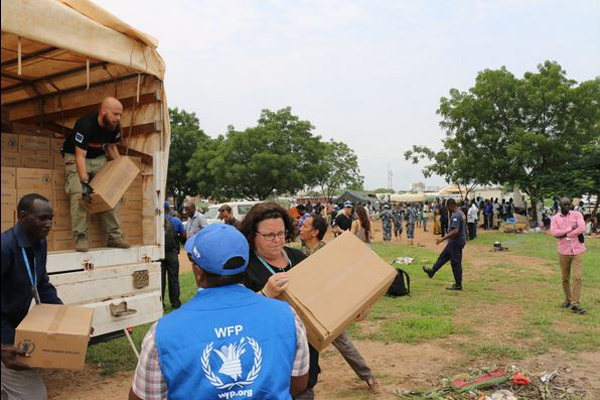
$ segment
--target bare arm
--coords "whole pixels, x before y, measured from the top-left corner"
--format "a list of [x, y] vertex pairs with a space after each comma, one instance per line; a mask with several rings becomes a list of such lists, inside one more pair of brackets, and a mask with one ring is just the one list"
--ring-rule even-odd
[[108, 154], [110, 158], [110, 159], [115, 160], [119, 158], [120, 158], [120, 154], [118, 150], [117, 145], [113, 143], [111, 143], [106, 145], [106, 151]]
[[[295, 397], [300, 394], [306, 389], [308, 381], [309, 375], [307, 372], [306, 374], [299, 376], [294, 377], [293, 375], [291, 378], [290, 393], [292, 397]], [[136, 400], [131, 398], [130, 396], [130, 400]]]
[[79, 176], [80, 181], [89, 181], [89, 177], [87, 173], [85, 162], [87, 151], [79, 147], [75, 146], [75, 160], [77, 172]]
[[132, 388], [130, 390], [128, 399], [131, 400], [143, 400], [135, 394]]
[[358, 230], [359, 226], [358, 225], [358, 221], [354, 220], [351, 225], [351, 229], [350, 229], [353, 234], [356, 234]]

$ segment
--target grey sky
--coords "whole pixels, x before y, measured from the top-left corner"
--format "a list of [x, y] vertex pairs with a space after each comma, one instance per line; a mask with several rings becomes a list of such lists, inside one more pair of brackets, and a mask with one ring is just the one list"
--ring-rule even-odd
[[571, 78], [579, 81], [592, 79], [600, 74], [600, 1], [484, 0], [462, 1], [440, 0], [353, 1], [349, 0], [316, 1], [134, 0], [94, 0], [133, 26], [159, 39], [159, 50], [167, 64], [166, 89], [170, 106], [196, 113], [204, 130], [213, 137], [224, 132], [230, 123], [239, 130], [254, 125], [263, 107], [275, 110], [290, 105], [293, 113], [312, 122], [320, 136], [346, 142], [357, 152], [366, 188], [386, 187], [388, 161], [394, 174], [393, 189], [406, 189], [411, 181], [424, 181], [430, 185], [444, 185], [440, 177], [424, 180], [419, 167], [404, 161], [402, 153], [416, 143], [438, 148], [443, 135], [436, 112], [440, 97], [447, 95], [450, 88], [465, 90], [472, 86], [477, 72], [487, 68], [495, 69], [504, 65], [519, 77], [547, 59], [558, 61]]

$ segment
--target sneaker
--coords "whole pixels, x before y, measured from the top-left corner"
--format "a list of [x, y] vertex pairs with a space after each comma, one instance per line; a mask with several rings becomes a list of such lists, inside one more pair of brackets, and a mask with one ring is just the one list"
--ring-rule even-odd
[[435, 274], [435, 270], [434, 272], [431, 268], [427, 268], [426, 266], [422, 266], [422, 270], [427, 274], [429, 278], [433, 278]]
[[571, 302], [567, 300], [563, 303], [562, 308], [567, 308], [565, 309], [571, 308]]
[[445, 290], [451, 290], [462, 291], [462, 285], [458, 285], [454, 284], [445, 288], [447, 289]]
[[366, 381], [366, 382], [368, 386], [371, 393], [376, 394], [381, 394], [382, 392], [382, 388], [378, 380], [374, 377], [370, 378]]
[[574, 313], [582, 315], [586, 313], [586, 310], [582, 308], [578, 305], [575, 305], [571, 307], [571, 311]]
[[75, 250], [78, 252], [87, 252], [89, 249], [88, 241], [86, 236], [84, 235], [79, 235], [76, 239], [76, 243]]
[[107, 243], [107, 247], [109, 247], [127, 249], [131, 247], [131, 245], [123, 240], [124, 239], [112, 239], [110, 237]]

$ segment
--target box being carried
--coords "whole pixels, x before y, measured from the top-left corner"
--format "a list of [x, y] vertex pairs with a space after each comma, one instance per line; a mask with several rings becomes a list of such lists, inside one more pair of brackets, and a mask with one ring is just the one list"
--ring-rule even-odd
[[132, 160], [122, 155], [120, 158], [108, 162], [91, 180], [90, 185], [94, 191], [91, 197], [91, 204], [86, 205], [88, 212], [92, 214], [114, 209], [129, 187], [138, 175], [140, 171], [139, 167]]
[[362, 311], [374, 304], [385, 294], [397, 274], [396, 270], [382, 259], [352, 233], [347, 231], [289, 271], [289, 285], [279, 298], [290, 303], [304, 323], [306, 328], [308, 341], [319, 352], [323, 350], [344, 330], [350, 325]]
[[84, 368], [85, 361], [93, 315], [93, 309], [87, 307], [46, 304], [39, 304], [32, 307], [16, 329], [15, 342], [15, 347], [28, 353], [29, 357], [18, 357], [19, 361], [31, 367], [38, 368], [58, 368], [80, 370]]

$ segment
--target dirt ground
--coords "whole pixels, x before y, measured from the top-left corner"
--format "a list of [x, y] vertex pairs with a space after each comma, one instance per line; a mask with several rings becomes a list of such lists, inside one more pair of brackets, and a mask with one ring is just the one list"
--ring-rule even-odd
[[[354, 343], [379, 378], [384, 388], [384, 393], [376, 398], [387, 399], [399, 399], [398, 394], [405, 390], [423, 389], [439, 386], [442, 378], [458, 370], [466, 370], [472, 361], [465, 356], [441, 346], [439, 341], [417, 344], [384, 343], [365, 340], [355, 340]], [[123, 372], [108, 376], [102, 376], [95, 368], [87, 367], [84, 371], [77, 372], [65, 371], [44, 371], [43, 376], [47, 385], [50, 399], [76, 399], [101, 400], [113, 398], [126, 398], [131, 382], [132, 372]], [[523, 370], [540, 372], [557, 370], [561, 371], [560, 380], [564, 385], [585, 391], [589, 399], [600, 399], [600, 354], [596, 353], [567, 354], [561, 351], [551, 351], [550, 353], [521, 360], [518, 365]], [[339, 399], [370, 398], [365, 384], [359, 380], [334, 348], [328, 348], [322, 353], [320, 363], [322, 370], [316, 390], [316, 397], [320, 399]], [[475, 269], [485, 265], [489, 251], [475, 246], [466, 246], [464, 256], [465, 260], [471, 263]], [[435, 251], [441, 251], [441, 246], [436, 246], [431, 232], [425, 233], [420, 229], [416, 229], [415, 246], [423, 246]], [[505, 262], [526, 263], [541, 271], [544, 260], [507, 253], [504, 257]], [[374, 222], [374, 241], [381, 241], [381, 226], [379, 222]], [[189, 263], [183, 253], [180, 262], [182, 273], [189, 270]], [[399, 245], [407, 245], [405, 236]], [[507, 315], [513, 312], [507, 309]]]

